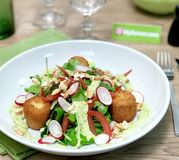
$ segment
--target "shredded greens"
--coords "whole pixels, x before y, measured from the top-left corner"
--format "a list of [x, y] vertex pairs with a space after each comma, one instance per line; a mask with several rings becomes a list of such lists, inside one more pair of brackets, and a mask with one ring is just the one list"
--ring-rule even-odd
[[[111, 100], [112, 98], [111, 93], [116, 91], [116, 88], [120, 88], [122, 86], [124, 90], [132, 91], [132, 86], [129, 80], [124, 74], [120, 74], [115, 76], [108, 72], [96, 67], [93, 63], [89, 64], [86, 71], [77, 70], [77, 66], [82, 65], [79, 57], [76, 59], [70, 59], [68, 62], [64, 63], [62, 67], [56, 66], [56, 68], [51, 69], [40, 75], [30, 76], [32, 83], [29, 87], [25, 88], [25, 92], [33, 94], [33, 96], [41, 96], [45, 102], [50, 103], [50, 113], [48, 119], [40, 130], [40, 134], [41, 138], [48, 136], [53, 136], [52, 132], [49, 128], [49, 124], [52, 120], [60, 124], [62, 131], [62, 136], [56, 138], [55, 142], [66, 146], [70, 145], [71, 146], [80, 147], [86, 145], [93, 144], [97, 135], [101, 133], [106, 133], [110, 139], [112, 135], [112, 131], [109, 124], [113, 121], [110, 110], [110, 105], [106, 105], [99, 97], [96, 90], [101, 87], [106, 90], [107, 89], [108, 96], [111, 96]], [[23, 129], [27, 130], [27, 125], [23, 126], [18, 124], [19, 121], [14, 121], [22, 128], [20, 129], [24, 131]], [[105, 79], [109, 79], [113, 82], [112, 84], [104, 83]], [[89, 111], [93, 111], [91, 113], [99, 113], [100, 118], [94, 114], [90, 116]], [[59, 97], [63, 97], [63, 102], [62, 105], [59, 101]], [[75, 82], [79, 85], [72, 86]], [[94, 132], [91, 127], [94, 124]], [[91, 122], [90, 123], [89, 118], [91, 118]]]

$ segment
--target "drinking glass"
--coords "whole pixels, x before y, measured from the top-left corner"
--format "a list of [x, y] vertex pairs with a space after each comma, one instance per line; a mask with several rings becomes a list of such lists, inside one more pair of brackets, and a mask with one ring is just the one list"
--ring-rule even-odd
[[38, 26], [43, 29], [54, 28], [60, 27], [60, 26], [64, 25], [66, 21], [66, 17], [64, 13], [65, 12], [59, 11], [58, 13], [55, 9], [54, 11], [54, 4], [55, 0], [43, 0], [44, 6], [44, 7], [43, 11], [38, 14], [35, 20], [34, 24]]
[[3, 39], [8, 37], [13, 34], [15, 30], [14, 19], [13, 8], [13, 4], [12, 0], [0, 0], [0, 39]]
[[97, 39], [97, 38], [92, 36], [92, 29], [95, 25], [96, 24], [92, 21], [91, 20], [91, 15], [95, 14], [98, 11], [102, 8], [103, 8], [106, 3], [107, 0], [69, 0], [69, 2], [70, 6], [76, 10], [77, 11], [83, 14], [84, 19], [82, 23], [80, 24], [80, 28], [81, 27], [83, 31], [83, 35], [81, 37], [77, 37], [77, 38], [84, 39]]

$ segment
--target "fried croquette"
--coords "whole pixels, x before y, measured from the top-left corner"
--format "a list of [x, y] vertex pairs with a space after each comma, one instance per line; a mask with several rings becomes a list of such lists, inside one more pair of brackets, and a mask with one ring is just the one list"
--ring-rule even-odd
[[81, 63], [79, 64], [85, 66], [89, 67], [89, 63], [88, 62], [84, 57], [79, 56], [75, 56], [69, 59], [72, 60], [77, 60]]
[[40, 128], [44, 126], [49, 117], [50, 111], [50, 106], [51, 106], [49, 102], [44, 101], [41, 96], [36, 96], [31, 98], [27, 100], [26, 100], [23, 106], [24, 113], [27, 123], [27, 125], [31, 128], [35, 130], [39, 130]]
[[110, 108], [110, 110], [112, 117], [116, 122], [120, 123], [124, 121], [125, 121], [129, 122], [130, 121], [134, 118], [136, 114], [136, 110], [137, 106], [135, 97], [129, 92], [124, 90], [120, 90], [120, 91], [115, 92], [113, 97], [112, 104]]

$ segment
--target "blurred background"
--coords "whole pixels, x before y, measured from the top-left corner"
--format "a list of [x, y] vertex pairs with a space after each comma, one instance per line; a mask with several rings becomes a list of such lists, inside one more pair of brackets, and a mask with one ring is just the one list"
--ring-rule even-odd
[[[160, 13], [155, 14], [145, 11], [139, 7], [143, 7], [147, 10], [151, 10], [147, 2], [153, 2], [148, 0], [136, 0], [108, 0], [106, 6], [98, 12], [91, 17], [97, 23], [94, 29], [94, 34], [101, 38], [106, 40], [111, 41], [111, 32], [112, 24], [117, 22], [130, 23], [138, 23], [147, 24], [160, 25], [165, 32], [162, 32], [162, 44], [167, 44], [167, 39], [168, 31], [172, 22], [174, 18], [174, 14], [170, 12], [172, 7], [165, 11], [161, 9], [164, 5], [154, 5], [158, 10], [162, 10], [162, 14]], [[0, 47], [6, 46], [8, 41], [18, 41], [30, 36], [35, 33], [39, 32], [41, 29], [34, 25], [34, 21], [36, 16], [44, 7], [44, 2], [41, 0], [34, 0], [28, 1], [28, 3], [24, 0], [13, 0], [14, 11], [16, 31], [13, 36], [13, 40], [11, 37], [7, 39], [0, 41]], [[65, 25], [56, 29], [58, 30], [67, 34], [67, 35], [72, 36], [76, 33], [80, 31], [79, 26], [83, 18], [81, 14], [73, 9], [69, 6], [69, 2], [66, 0], [55, 0], [54, 3], [54, 8], [58, 11], [63, 10], [67, 17], [67, 21]], [[172, 2], [173, 1], [172, 5], [177, 3], [178, 0], [167, 0]], [[147, 7], [145, 8], [143, 4], [146, 4]], [[163, 4], [167, 1], [163, 0]], [[152, 1], [157, 2], [158, 0], [154, 0]], [[125, 42], [120, 42], [123, 43]]]

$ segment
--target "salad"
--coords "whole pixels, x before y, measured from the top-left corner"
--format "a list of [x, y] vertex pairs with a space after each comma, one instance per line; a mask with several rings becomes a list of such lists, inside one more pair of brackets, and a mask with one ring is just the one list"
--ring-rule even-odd
[[46, 69], [45, 73], [39, 75], [29, 76], [33, 83], [25, 89], [26, 94], [17, 96], [13, 105], [11, 112], [14, 118], [14, 126], [13, 128], [18, 135], [25, 136], [29, 135], [28, 130], [29, 128], [35, 130], [40, 131], [40, 137], [36, 142], [40, 144], [49, 144], [58, 143], [67, 146], [72, 146], [79, 147], [95, 143], [97, 145], [109, 143], [114, 138], [119, 137], [122, 132], [128, 129], [129, 125], [138, 115], [142, 109], [144, 102], [144, 96], [138, 91], [134, 90], [127, 76], [132, 73], [132, 68], [123, 74], [113, 75], [110, 71], [106, 71], [99, 68], [85, 59], [84, 57], [78, 56], [74, 56], [67, 61], [63, 66], [56, 65], [53, 69]]

